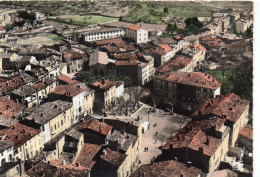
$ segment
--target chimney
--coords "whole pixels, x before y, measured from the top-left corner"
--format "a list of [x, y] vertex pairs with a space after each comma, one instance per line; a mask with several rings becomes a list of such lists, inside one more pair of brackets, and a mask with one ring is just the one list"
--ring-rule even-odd
[[41, 111], [40, 116], [43, 116], [43, 113]]
[[209, 141], [208, 136], [205, 143], [205, 145], [209, 145]]
[[25, 133], [25, 129], [22, 129], [21, 133]]
[[18, 139], [18, 136], [16, 134], [15, 139]]
[[123, 131], [122, 129], [121, 132], [124, 136], [125, 132], [124, 129]]
[[99, 132], [102, 132], [101, 126], [99, 124]]
[[77, 88], [80, 88], [80, 85], [76, 85]]
[[203, 149], [204, 151], [203, 147], [199, 147], [199, 153], [203, 154]]
[[80, 163], [77, 163], [75, 164], [77, 168], [78, 167], [80, 166]]
[[107, 155], [107, 152], [105, 148], [103, 151], [104, 156], [105, 155]]

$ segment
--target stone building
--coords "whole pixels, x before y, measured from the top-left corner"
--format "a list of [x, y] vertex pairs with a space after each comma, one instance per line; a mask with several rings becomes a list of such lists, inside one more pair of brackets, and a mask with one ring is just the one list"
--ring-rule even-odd
[[175, 103], [182, 102], [191, 102], [202, 103], [207, 100], [213, 98], [214, 98], [218, 95], [220, 95], [220, 89], [221, 85], [215, 78], [210, 75], [205, 73], [196, 72], [193, 72], [189, 73], [173, 73], [166, 75], [161, 75], [155, 76], [153, 82], [154, 94], [162, 98], [166, 98], [169, 99], [174, 100]]
[[86, 67], [85, 64], [87, 60], [86, 56], [84, 54], [77, 52], [70, 52], [65, 54], [64, 53], [64, 57], [63, 55], [64, 60], [67, 64], [67, 72], [70, 73], [74, 73], [79, 71], [85, 68]]
[[137, 43], [147, 43], [148, 41], [148, 30], [139, 26], [133, 25], [131, 25], [126, 28], [126, 37], [130, 39], [135, 41]]
[[245, 99], [244, 99], [237, 95], [232, 93], [232, 94], [223, 95], [219, 95], [215, 98], [210, 100], [205, 101], [193, 114], [194, 119], [207, 118], [212, 116], [213, 115], [222, 118], [226, 119], [225, 125], [227, 125], [231, 128], [229, 142], [229, 146], [235, 147], [235, 144], [237, 140], [239, 133], [239, 132], [242, 128], [242, 127], [246, 125], [248, 121], [249, 107], [249, 101]]

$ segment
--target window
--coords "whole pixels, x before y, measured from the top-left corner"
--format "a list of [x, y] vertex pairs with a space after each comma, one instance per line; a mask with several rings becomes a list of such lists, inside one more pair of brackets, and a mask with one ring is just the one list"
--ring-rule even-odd
[[44, 133], [45, 129], [44, 126], [42, 126], [42, 130]]
[[54, 128], [56, 131], [56, 125], [55, 123]]
[[61, 127], [63, 124], [63, 120], [61, 120]]

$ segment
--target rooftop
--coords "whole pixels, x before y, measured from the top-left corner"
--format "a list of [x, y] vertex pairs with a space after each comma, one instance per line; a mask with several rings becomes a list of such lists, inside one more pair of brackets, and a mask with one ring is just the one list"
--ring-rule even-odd
[[119, 167], [120, 167], [122, 163], [123, 163], [127, 156], [126, 154], [122, 154], [122, 153], [115, 151], [110, 150], [112, 149], [106, 148], [106, 154], [104, 154], [100, 156], [102, 160], [103, 160], [109, 163], [114, 166]]
[[36, 89], [34, 87], [26, 85], [24, 85], [22, 86], [16, 90], [15, 90], [11, 93], [19, 96], [24, 97], [34, 94], [35, 92], [36, 94]]
[[100, 45], [106, 45], [111, 44], [117, 42], [122, 42], [123, 41], [122, 38], [114, 38], [116, 39], [112, 39], [104, 40], [96, 41], [95, 44], [99, 46]]
[[118, 87], [124, 83], [125, 82], [119, 81], [113, 81], [109, 80], [106, 80], [102, 81], [97, 81], [92, 84], [92, 86], [93, 86], [100, 89], [104, 90], [108, 90], [110, 88], [114, 86]]
[[167, 44], [163, 44], [159, 45], [159, 46], [164, 49], [164, 51], [168, 52], [172, 50], [172, 48]]
[[40, 132], [41, 131], [24, 125], [19, 123], [15, 123], [15, 124], [11, 126], [12, 127], [6, 129], [0, 130], [0, 135], [3, 136], [3, 139], [14, 143], [14, 149], [18, 148], [20, 146], [29, 140], [33, 137], [39, 134]]
[[84, 90], [75, 86], [76, 85], [58, 85], [60, 86], [56, 86], [52, 91], [52, 93], [60, 95], [64, 95], [69, 97], [73, 97], [83, 92], [84, 92]]
[[74, 85], [77, 87], [79, 87], [85, 91], [85, 94], [86, 96], [93, 92], [94, 92], [94, 90], [88, 87], [87, 87], [85, 83], [78, 83]]
[[2, 126], [7, 128], [16, 123], [20, 121], [17, 119], [15, 119], [7, 117], [0, 115], [0, 128]]
[[25, 109], [25, 106], [19, 103], [17, 103], [14, 101], [5, 97], [0, 97], [0, 112], [2, 116], [7, 116], [5, 117], [13, 118], [23, 110]]
[[102, 145], [98, 145], [94, 144], [85, 143], [82, 148], [81, 151], [76, 160], [75, 163], [78, 163], [84, 167], [89, 168], [87, 169], [91, 169], [94, 165], [97, 162], [94, 159], [95, 157], [100, 151], [102, 147]]
[[170, 60], [163, 65], [157, 68], [156, 71], [160, 73], [165, 73], [174, 71], [178, 71], [178, 70], [182, 69], [192, 62], [192, 58], [187, 57], [182, 55], [178, 55], [176, 56], [171, 60]]
[[[214, 154], [217, 149], [222, 142], [221, 138], [217, 138], [217, 137], [206, 134], [206, 132], [211, 131], [219, 131], [223, 133], [223, 137], [227, 135], [227, 132], [231, 129], [227, 128], [224, 124], [226, 119], [218, 118], [214, 118], [216, 119], [210, 119], [195, 121], [191, 122], [188, 124], [182, 129], [170, 140], [165, 144], [163, 145], [162, 149], [179, 148], [187, 148], [195, 150], [195, 151], [199, 151], [199, 149], [203, 149], [203, 154], [210, 157]], [[214, 127], [214, 130], [212, 130], [212, 127]], [[225, 127], [225, 130], [223, 130], [223, 127]]]
[[245, 99], [243, 99], [239, 96], [233, 93], [232, 94], [222, 95], [217, 95], [215, 99], [205, 101], [204, 104], [193, 113], [193, 116], [206, 115], [211, 115], [211, 114], [215, 115], [219, 117], [223, 117], [232, 122], [235, 123], [249, 106], [249, 101]]
[[64, 112], [68, 109], [72, 107], [72, 103], [64, 101], [58, 100], [57, 100], [53, 102], [48, 102], [33, 108], [29, 109], [27, 109], [27, 112], [30, 114], [24, 118], [35, 121], [38, 124], [43, 125], [48, 122], [52, 119], [56, 117], [60, 114]]
[[84, 55], [78, 52], [72, 52], [64, 54], [64, 58], [71, 59], [81, 59], [85, 56]]
[[[108, 138], [109, 142], [112, 141], [110, 142], [119, 143], [117, 144], [119, 148], [120, 149], [126, 152], [129, 148], [131, 146], [132, 148], [136, 142], [138, 138], [137, 136], [129, 133], [126, 133], [123, 129], [122, 131], [114, 130], [114, 131]], [[118, 147], [114, 147], [114, 148], [114, 150], [118, 150], [116, 149], [115, 148], [117, 148]]]
[[130, 177], [139, 177], [141, 173], [143, 176], [144, 177], [152, 177], [150, 176], [157, 177], [157, 176], [164, 177], [175, 177], [179, 176], [188, 177], [198, 177], [200, 174], [201, 170], [190, 166], [188, 166], [180, 162], [171, 160], [169, 161], [164, 161], [156, 163], [149, 165], [143, 165], [136, 170]]
[[51, 165], [45, 162], [42, 161], [27, 171], [26, 174], [31, 177], [41, 177], [54, 176], [54, 175], [57, 171], [57, 167]]
[[142, 27], [134, 25], [131, 25], [126, 28], [137, 31], [141, 29], [142, 29]]
[[221, 85], [216, 79], [209, 74], [205, 73], [197, 72], [192, 72], [190, 73], [185, 73], [181, 74], [177, 73], [173, 73], [165, 75], [160, 75], [153, 77], [156, 79], [164, 80], [169, 82], [176, 83], [198, 87], [210, 89], [216, 89], [220, 87]]
[[80, 131], [84, 131], [86, 129], [91, 130], [99, 134], [107, 136], [111, 130], [112, 128], [113, 127], [105, 123], [100, 122], [95, 119], [89, 119], [85, 121], [79, 126], [78, 130]]
[[38, 91], [45, 89], [47, 86], [45, 83], [41, 82], [36, 84], [35, 84], [30, 87], [32, 87]]
[[0, 153], [8, 149], [14, 145], [12, 142], [6, 141], [5, 140], [1, 140], [0, 143]]
[[248, 127], [244, 126], [243, 126], [241, 130], [239, 131], [239, 135], [241, 135], [253, 141], [253, 128]]
[[25, 84], [23, 80], [18, 76], [14, 77], [9, 80], [2, 82], [0, 82], [0, 87], [2, 92], [7, 92], [17, 88], [20, 86], [24, 85]]
[[69, 77], [64, 75], [59, 75], [58, 78], [59, 80], [64, 82], [68, 84], [73, 84], [71, 85], [76, 84], [79, 82], [77, 80], [73, 80]]

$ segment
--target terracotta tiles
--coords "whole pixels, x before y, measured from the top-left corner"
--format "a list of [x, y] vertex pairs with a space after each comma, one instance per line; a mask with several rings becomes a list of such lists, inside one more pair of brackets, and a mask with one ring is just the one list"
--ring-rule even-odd
[[0, 83], [0, 87], [3, 92], [7, 92], [17, 88], [20, 86], [24, 85], [25, 84], [23, 80], [19, 77], [17, 76], [18, 77], [14, 77], [9, 80], [5, 81]]
[[38, 91], [45, 89], [47, 86], [45, 83], [42, 82], [32, 85], [33, 89], [34, 88]]
[[23, 144], [35, 136], [40, 133], [40, 130], [29, 127], [19, 123], [15, 123], [15, 124], [11, 126], [12, 127], [6, 129], [0, 130], [0, 135], [3, 136], [3, 139], [14, 143], [14, 149], [15, 149]]
[[13, 118], [18, 114], [24, 109], [25, 109], [26, 106], [19, 103], [17, 103], [14, 101], [10, 99], [4, 97], [0, 97], [0, 111], [1, 115], [11, 118]]
[[216, 98], [211, 100], [207, 100], [200, 108], [193, 113], [193, 116], [198, 116], [199, 114], [204, 115], [208, 115], [212, 114], [218, 116], [218, 117], [222, 117], [234, 123], [236, 122], [248, 107], [249, 105], [249, 101], [245, 99], [239, 98], [241, 97], [237, 95], [232, 93], [233, 94], [221, 95], [216, 96]]
[[120, 167], [122, 163], [123, 163], [127, 156], [126, 154], [122, 154], [122, 153], [115, 151], [110, 150], [112, 149], [106, 148], [106, 154], [104, 154], [100, 156], [102, 160], [103, 160], [117, 167]]
[[111, 130], [112, 128], [113, 127], [105, 123], [100, 122], [94, 119], [90, 119], [88, 120], [87, 120], [80, 125], [78, 129], [80, 131], [86, 129], [88, 129], [96, 132], [103, 135], [107, 136]]
[[241, 135], [253, 141], [253, 128], [248, 127], [244, 126], [243, 126], [241, 130], [239, 131], [239, 135]]
[[84, 92], [84, 90], [73, 85], [58, 85], [60, 86], [56, 86], [52, 91], [52, 93], [60, 95], [64, 95], [69, 97], [73, 97], [81, 93], [82, 92]]
[[91, 169], [94, 165], [96, 162], [94, 160], [95, 156], [98, 154], [101, 149], [102, 145], [98, 145], [94, 144], [85, 143], [83, 146], [81, 151], [75, 163], [79, 163], [81, 166]]
[[143, 28], [139, 27], [141, 26], [131, 25], [126, 28], [137, 31]]
[[64, 75], [60, 75], [59, 74], [58, 79], [68, 84], [73, 84], [71, 85], [76, 84], [79, 82], [77, 80], [73, 80], [67, 76]]
[[118, 87], [119, 86], [123, 84], [123, 82], [121, 81], [117, 81], [106, 80], [102, 81], [97, 81], [92, 84], [92, 86], [97, 87], [95, 88], [99, 88], [103, 90], [106, 90], [114, 86]]
[[221, 85], [215, 78], [208, 74], [204, 73], [196, 72], [191, 72], [193, 73], [182, 74], [172, 73], [168, 75], [160, 75], [153, 77], [156, 79], [164, 80], [169, 82], [182, 84], [187, 85], [191, 85], [191, 86], [204, 88], [211, 89], [216, 89], [220, 87]]
[[83, 54], [82, 54], [78, 52], [73, 52], [69, 53], [66, 53], [64, 56], [64, 58], [73, 59], [79, 59], [83, 58]]

